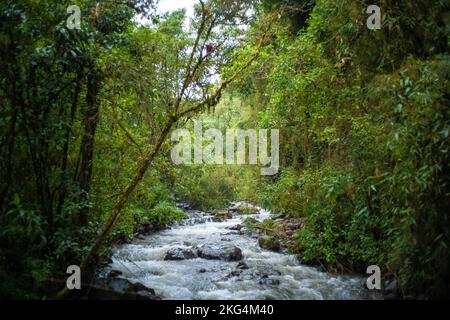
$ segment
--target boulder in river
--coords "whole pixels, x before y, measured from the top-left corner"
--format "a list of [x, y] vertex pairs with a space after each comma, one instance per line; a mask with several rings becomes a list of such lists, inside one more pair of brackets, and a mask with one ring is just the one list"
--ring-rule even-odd
[[280, 242], [274, 237], [270, 236], [263, 236], [258, 239], [258, 243], [261, 248], [272, 251], [279, 252], [281, 248]]
[[282, 273], [277, 270], [273, 270], [264, 272], [261, 273], [257, 272], [257, 274], [256, 274], [259, 279], [259, 284], [264, 285], [275, 285], [275, 286], [280, 284], [280, 280], [277, 278], [282, 275], [280, 274]]
[[163, 225], [159, 225], [151, 223], [145, 223], [140, 225], [139, 225], [136, 230], [134, 235], [136, 237], [144, 235], [147, 235], [152, 233], [163, 229], [164, 227]]
[[232, 218], [232, 214], [230, 211], [226, 210], [218, 210], [214, 212], [212, 213], [214, 213], [213, 217], [213, 221], [216, 222], [223, 222], [227, 220]]
[[238, 214], [245, 215], [254, 215], [259, 213], [259, 209], [257, 207], [250, 205], [239, 205], [235, 210]]
[[111, 278], [115, 278], [123, 274], [122, 273], [122, 272], [118, 270], [112, 270], [108, 273], [108, 277]]
[[181, 260], [192, 259], [197, 258], [197, 253], [192, 249], [188, 248], [174, 247], [176, 248], [171, 248], [166, 254], [164, 260]]
[[239, 247], [229, 244], [224, 244], [222, 245], [205, 245], [198, 249], [198, 256], [205, 259], [216, 260], [235, 261], [240, 261], [243, 257], [241, 249]]
[[249, 268], [248, 264], [242, 261], [241, 262], [240, 261], [236, 267], [236, 269], [240, 270], [244, 270], [249, 269]]
[[234, 231], [240, 231], [242, 229], [242, 225], [240, 224], [237, 225], [228, 227], [226, 229]]
[[88, 298], [95, 300], [160, 300], [160, 297], [158, 297], [153, 289], [147, 287], [140, 283], [133, 283], [127, 279], [121, 278], [105, 278], [101, 279], [98, 279], [94, 285], [89, 287], [88, 294]]
[[390, 280], [385, 281], [383, 291], [382, 291], [384, 295], [384, 299], [389, 300], [396, 300], [401, 298], [401, 296], [398, 289], [398, 285], [396, 280], [394, 279]]

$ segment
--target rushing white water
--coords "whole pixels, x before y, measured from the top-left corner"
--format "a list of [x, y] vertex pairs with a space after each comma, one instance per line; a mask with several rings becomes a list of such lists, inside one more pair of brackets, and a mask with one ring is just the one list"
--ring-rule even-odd
[[[371, 299], [376, 297], [363, 287], [364, 278], [352, 276], [335, 276], [319, 271], [315, 268], [300, 264], [294, 255], [272, 252], [259, 248], [256, 238], [228, 229], [241, 223], [245, 216], [236, 216], [224, 222], [213, 222], [208, 214], [195, 211], [188, 211], [190, 218], [183, 223], [161, 232], [147, 236], [117, 248], [113, 254], [112, 263], [105, 271], [118, 270], [122, 272], [122, 277], [134, 282], [139, 282], [153, 289], [164, 299], [215, 299], [232, 300], [247, 299], [252, 300], [275, 299]], [[168, 250], [175, 247], [186, 248], [193, 248], [204, 245], [225, 244], [229, 243], [241, 248], [244, 262], [248, 265], [249, 269], [236, 271], [237, 262], [231, 262], [198, 258], [186, 260], [168, 261], [163, 260]], [[259, 219], [267, 218], [270, 213], [261, 209], [259, 214], [251, 216]]]

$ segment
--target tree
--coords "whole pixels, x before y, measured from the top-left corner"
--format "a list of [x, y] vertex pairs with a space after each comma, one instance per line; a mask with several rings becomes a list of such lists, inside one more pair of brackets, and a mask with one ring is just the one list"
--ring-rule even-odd
[[[199, 20], [194, 25], [197, 29], [195, 38], [192, 44], [180, 77], [175, 80], [179, 89], [174, 96], [170, 91], [171, 98], [165, 112], [168, 117], [152, 149], [142, 158], [134, 176], [127, 186], [123, 189], [109, 215], [108, 219], [90, 250], [81, 263], [81, 269], [86, 273], [90, 264], [98, 252], [132, 193], [141, 181], [157, 156], [175, 124], [183, 119], [208, 110], [218, 104], [224, 90], [258, 58], [261, 48], [270, 29], [270, 22], [257, 37], [253, 52], [246, 59], [248, 48], [243, 52], [244, 57], [240, 57], [240, 61], [237, 61], [237, 55], [242, 53], [235, 53], [231, 61], [229, 55], [220, 55], [219, 51], [207, 50], [207, 45], [213, 41], [217, 43], [216, 48], [222, 48], [227, 42], [236, 43], [233, 39], [236, 34], [235, 30], [215, 34], [215, 29], [225, 28], [229, 18], [220, 11], [216, 11], [217, 2], [211, 1], [206, 3], [201, 0], [196, 13]], [[208, 81], [212, 75], [211, 71], [217, 74], [225, 67], [231, 67], [232, 73], [217, 85], [213, 85]], [[66, 288], [58, 294], [59, 298], [64, 297], [68, 292]]]

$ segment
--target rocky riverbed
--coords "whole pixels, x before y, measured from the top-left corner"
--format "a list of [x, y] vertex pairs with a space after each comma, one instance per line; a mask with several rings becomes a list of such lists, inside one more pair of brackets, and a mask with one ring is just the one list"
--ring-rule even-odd
[[[274, 217], [267, 211], [243, 202], [235, 202], [225, 210], [209, 213], [188, 209], [188, 205], [183, 207], [189, 217], [169, 229], [158, 231], [148, 235], [141, 235], [131, 243], [118, 246], [113, 253], [112, 262], [99, 273], [99, 280], [107, 283], [109, 287], [114, 287], [115, 282], [128, 283], [127, 288], [137, 286], [143, 298], [182, 299], [321, 299], [375, 299], [381, 296], [364, 288], [365, 279], [357, 276], [334, 275], [323, 272], [316, 268], [300, 264], [298, 257], [286, 253], [284, 242], [268, 238], [264, 232], [250, 231], [247, 227], [251, 221], [255, 222]], [[278, 225], [289, 235], [295, 234], [295, 228], [301, 228], [301, 221], [289, 221]]]

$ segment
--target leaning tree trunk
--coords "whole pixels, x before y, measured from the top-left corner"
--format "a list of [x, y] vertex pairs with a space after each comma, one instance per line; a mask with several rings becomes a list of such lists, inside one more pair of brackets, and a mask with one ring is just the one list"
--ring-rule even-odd
[[[219, 102], [223, 92], [227, 87], [231, 83], [259, 57], [265, 34], [259, 40], [255, 52], [246, 63], [229, 78], [221, 83], [220, 87], [210, 96], [198, 104], [184, 111], [180, 111], [183, 94], [192, 80], [195, 71], [200, 65], [195, 66], [194, 71], [189, 71], [180, 94], [175, 102], [174, 113], [171, 114], [168, 122], [162, 131], [153, 150], [145, 156], [139, 166], [135, 176], [119, 196], [115, 205], [111, 210], [108, 220], [102, 229], [90, 251], [83, 260], [80, 266], [86, 283], [90, 283], [93, 277], [93, 272], [89, 268], [91, 262], [96, 258], [103, 243], [112, 229], [120, 213], [128, 201], [129, 197], [143, 179], [144, 176], [159, 153], [162, 146], [166, 140], [173, 126], [183, 117], [201, 112], [211, 107], [215, 107]], [[66, 287], [57, 294], [56, 299], [62, 299], [67, 296], [69, 289]], [[191, 70], [192, 56], [187, 70]], [[198, 39], [201, 34], [199, 31]]]
[[[83, 272], [83, 277], [86, 283], [90, 283], [93, 275], [92, 271], [89, 268], [90, 263], [97, 255], [99, 250], [112, 228], [120, 213], [126, 204], [131, 194], [139, 184], [150, 167], [153, 161], [158, 154], [162, 146], [170, 132], [173, 125], [176, 121], [176, 118], [171, 118], [163, 130], [154, 149], [144, 158], [140, 164], [136, 174], [129, 184], [119, 196], [115, 205], [111, 210], [108, 220], [100, 233], [91, 249], [82, 262], [80, 268]], [[56, 298], [58, 299], [63, 298], [67, 295], [69, 289], [65, 288], [59, 292]]]

